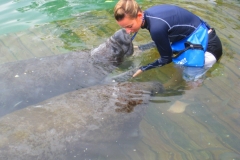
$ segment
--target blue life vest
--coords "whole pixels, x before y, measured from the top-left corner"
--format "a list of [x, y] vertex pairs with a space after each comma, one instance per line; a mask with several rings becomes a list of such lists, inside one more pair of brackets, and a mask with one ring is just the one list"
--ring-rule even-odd
[[176, 64], [187, 66], [198, 67], [203, 67], [204, 65], [205, 56], [204, 55], [207, 48], [208, 40], [208, 28], [206, 23], [205, 25], [205, 21], [198, 26], [198, 27], [190, 36], [184, 39], [177, 42], [171, 44], [171, 46], [173, 53], [172, 61]]

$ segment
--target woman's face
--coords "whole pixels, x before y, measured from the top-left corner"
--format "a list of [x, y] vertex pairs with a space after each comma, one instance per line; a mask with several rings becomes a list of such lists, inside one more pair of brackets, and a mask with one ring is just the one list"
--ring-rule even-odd
[[123, 28], [127, 30], [125, 31], [130, 34], [130, 33], [134, 33], [138, 31], [141, 27], [142, 23], [142, 17], [143, 15], [140, 11], [137, 16], [138, 17], [133, 19], [131, 18], [127, 15], [121, 20], [116, 22]]

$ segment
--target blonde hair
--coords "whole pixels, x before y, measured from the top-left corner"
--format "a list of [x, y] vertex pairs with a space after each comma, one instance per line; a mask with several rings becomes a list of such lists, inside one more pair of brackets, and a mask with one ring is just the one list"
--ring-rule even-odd
[[119, 0], [119, 1], [116, 5], [114, 9], [114, 16], [117, 21], [118, 21], [122, 20], [127, 14], [130, 18], [137, 18], [137, 15], [139, 11], [142, 12], [141, 9], [138, 4], [135, 0]]

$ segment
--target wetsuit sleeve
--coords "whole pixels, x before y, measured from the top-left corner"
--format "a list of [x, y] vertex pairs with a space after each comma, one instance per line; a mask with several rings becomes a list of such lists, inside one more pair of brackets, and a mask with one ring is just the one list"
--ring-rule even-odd
[[160, 67], [172, 62], [172, 51], [170, 43], [168, 37], [167, 28], [162, 28], [158, 27], [158, 28], [155, 26], [161, 26], [159, 25], [155, 25], [153, 29], [152, 27], [150, 30], [150, 32], [152, 39], [155, 43], [158, 50], [160, 54], [160, 58], [157, 60], [153, 62], [148, 64], [148, 65], [140, 67], [141, 70], [143, 71], [158, 67]]
[[157, 59], [157, 60], [153, 62], [148, 64], [148, 65], [140, 67], [141, 70], [143, 71], [158, 67], [160, 67], [166, 64], [170, 63], [169, 60], [162, 58], [161, 58]]

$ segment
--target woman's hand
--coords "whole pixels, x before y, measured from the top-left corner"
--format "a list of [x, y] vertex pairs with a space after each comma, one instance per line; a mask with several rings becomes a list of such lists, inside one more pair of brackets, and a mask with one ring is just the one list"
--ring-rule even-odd
[[132, 77], [136, 77], [137, 76], [143, 72], [141, 69], [138, 69], [133, 75]]

